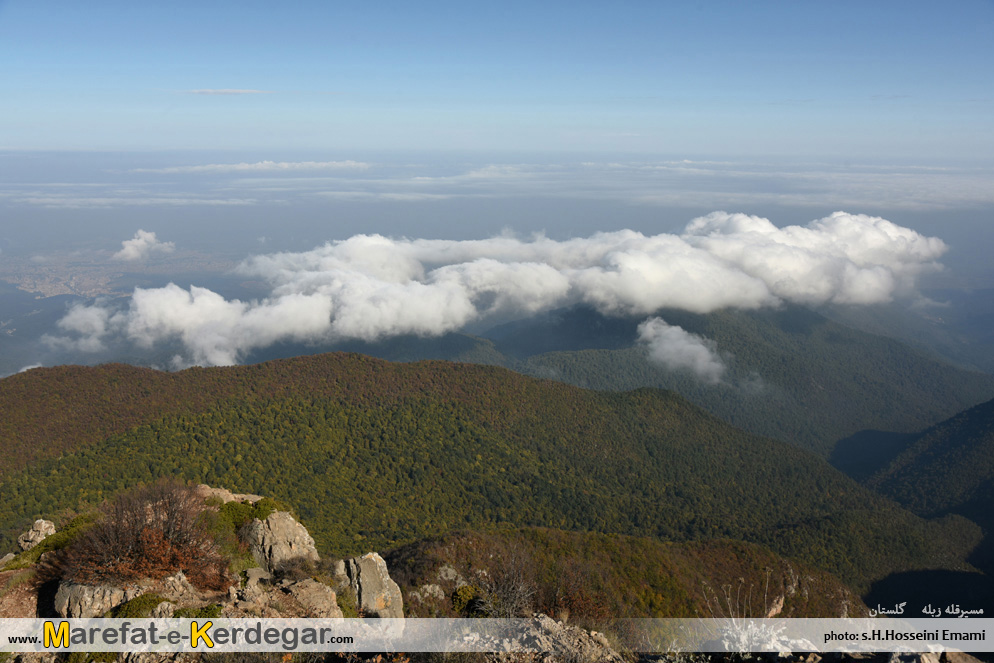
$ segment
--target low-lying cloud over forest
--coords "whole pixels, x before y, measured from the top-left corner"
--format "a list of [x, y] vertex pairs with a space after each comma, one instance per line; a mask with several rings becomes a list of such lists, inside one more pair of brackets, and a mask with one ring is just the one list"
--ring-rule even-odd
[[[870, 305], [915, 295], [919, 275], [941, 269], [938, 260], [946, 250], [944, 242], [877, 217], [839, 212], [803, 225], [778, 227], [763, 217], [717, 212], [692, 220], [680, 234], [646, 235], [629, 229], [558, 241], [539, 235], [527, 239], [506, 235], [480, 240], [430, 240], [358, 235], [306, 251], [258, 255], [240, 264], [240, 274], [267, 283], [267, 297], [251, 301], [232, 300], [203, 287], [137, 288], [127, 303], [101, 302], [73, 307], [59, 323], [60, 335], [47, 338], [51, 345], [93, 352], [125, 340], [144, 348], [179, 340], [186, 351], [175, 364], [227, 365], [236, 363], [250, 351], [283, 341], [324, 343], [350, 339], [376, 340], [403, 334], [432, 336], [460, 330], [473, 323], [523, 316], [581, 303], [609, 315], [650, 315], [666, 307], [702, 313], [724, 308], [755, 309], [784, 303]], [[650, 357], [669, 366], [692, 370], [707, 382], [721, 380], [722, 363], [711, 344], [655, 317], [639, 328]]]

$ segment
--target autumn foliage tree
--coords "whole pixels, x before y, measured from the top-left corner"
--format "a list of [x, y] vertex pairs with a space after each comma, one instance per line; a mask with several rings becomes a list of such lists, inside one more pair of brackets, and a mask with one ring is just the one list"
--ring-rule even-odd
[[200, 589], [221, 590], [231, 584], [227, 568], [227, 561], [207, 529], [202, 515], [206, 507], [202, 499], [196, 496], [190, 488], [175, 482], [158, 482], [123, 494], [101, 508], [102, 517], [99, 523], [63, 552], [58, 561], [63, 577], [79, 583], [128, 582], [143, 578], [161, 579], [181, 569], [190, 582]]

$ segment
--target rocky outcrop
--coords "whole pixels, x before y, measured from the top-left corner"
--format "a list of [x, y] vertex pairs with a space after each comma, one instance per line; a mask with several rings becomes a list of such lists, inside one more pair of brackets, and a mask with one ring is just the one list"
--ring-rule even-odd
[[[385, 561], [375, 552], [331, 564], [331, 580], [326, 584], [309, 577], [311, 569], [291, 568], [301, 560], [320, 562], [313, 538], [288, 512], [275, 511], [263, 520], [254, 519], [238, 533], [260, 567], [244, 571], [243, 581], [222, 591], [199, 590], [191, 584], [180, 569], [161, 579], [138, 579], [125, 586], [109, 584], [89, 585], [63, 580], [56, 594], [54, 607], [59, 615], [66, 618], [87, 618], [104, 616], [110, 611], [143, 594], [156, 594], [162, 599], [151, 611], [153, 617], [167, 617], [182, 609], [198, 609], [213, 605], [225, 616], [343, 618], [343, 612], [338, 603], [339, 592], [347, 592], [349, 606], [354, 605], [363, 617], [403, 618], [403, 599], [399, 586], [390, 578]], [[214, 497], [227, 501], [249, 501], [256, 496], [236, 495], [226, 490], [199, 486], [200, 497]], [[36, 530], [44, 531], [40, 521]], [[442, 590], [436, 587], [433, 596]]]
[[173, 575], [157, 580], [145, 579], [123, 587], [109, 584], [95, 585], [78, 584], [66, 580], [61, 583], [56, 594], [54, 606], [60, 616], [70, 618], [102, 617], [110, 610], [141, 595], [151, 592], [161, 596], [164, 600], [151, 616], [170, 616], [176, 606], [197, 607], [210, 603], [213, 593], [200, 591], [189, 582], [182, 571], [176, 571]]
[[623, 663], [625, 659], [611, 647], [606, 637], [602, 634], [559, 622], [543, 614], [537, 614], [524, 624], [522, 630], [506, 635], [470, 635], [467, 639], [473, 639], [475, 647], [482, 645], [497, 653], [487, 656], [488, 660], [506, 663], [516, 663], [520, 661], [555, 663], [570, 661], [597, 661], [601, 663]]
[[43, 540], [56, 532], [55, 524], [49, 520], [38, 519], [34, 523], [31, 529], [20, 535], [17, 540], [18, 544], [23, 551], [29, 550], [37, 545]]
[[345, 562], [346, 572], [351, 586], [357, 598], [360, 615], [368, 617], [391, 618], [403, 618], [403, 599], [398, 585], [389, 576], [385, 562], [378, 553], [372, 552], [359, 557], [350, 559]]
[[86, 585], [69, 582], [63, 582], [59, 587], [55, 599], [55, 610], [61, 616], [67, 618], [84, 618], [99, 617], [115, 607], [141, 594], [143, 590], [137, 587], [124, 588], [111, 585]]
[[417, 589], [409, 592], [409, 598], [418, 603], [439, 603], [445, 600], [446, 594], [439, 584], [430, 583], [421, 586]]
[[202, 499], [216, 498], [225, 503], [234, 501], [241, 502], [246, 502], [250, 504], [254, 504], [264, 498], [260, 496], [251, 494], [236, 494], [224, 488], [214, 488], [205, 484], [199, 484], [194, 489], [194, 493]]
[[257, 563], [271, 573], [276, 572], [290, 562], [301, 558], [316, 562], [320, 560], [314, 541], [304, 526], [297, 522], [288, 512], [278, 512], [271, 513], [264, 522], [256, 519], [246, 527], [245, 537], [251, 552]]
[[306, 579], [289, 586], [286, 591], [304, 608], [307, 617], [320, 618], [343, 618], [342, 609], [338, 606], [336, 593], [329, 586], [312, 579]]
[[190, 601], [200, 601], [203, 597], [203, 593], [195, 588], [187, 579], [183, 571], [179, 570], [174, 574], [163, 579], [160, 586], [156, 588], [158, 593], [164, 597], [177, 602]]

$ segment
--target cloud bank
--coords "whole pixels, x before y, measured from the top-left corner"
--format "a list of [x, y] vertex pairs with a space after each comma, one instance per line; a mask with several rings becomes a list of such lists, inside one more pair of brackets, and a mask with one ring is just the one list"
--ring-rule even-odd
[[127, 261], [136, 261], [145, 259], [154, 253], [169, 253], [175, 250], [174, 242], [165, 242], [158, 240], [156, 233], [139, 229], [132, 239], [123, 241], [121, 250], [114, 254], [113, 259]]
[[[308, 161], [265, 160], [237, 163], [195, 163], [163, 167], [149, 166], [87, 174], [84, 182], [0, 182], [0, 204], [79, 208], [134, 206], [312, 204], [317, 200], [433, 202], [456, 199], [484, 201], [530, 197], [538, 199], [618, 202], [639, 207], [752, 208], [764, 206], [823, 207], [827, 205], [855, 208], [871, 205], [874, 209], [913, 210], [973, 209], [994, 204], [991, 169], [986, 167], [954, 168], [937, 167], [689, 161], [475, 164], [378, 162], [345, 159]], [[187, 177], [144, 177], [148, 174], [181, 175], [210, 175], [209, 181]]]
[[170, 167], [156, 169], [144, 168], [134, 169], [130, 172], [141, 173], [160, 173], [164, 174], [183, 173], [224, 173], [281, 172], [327, 170], [364, 170], [369, 168], [370, 164], [353, 160], [335, 161], [329, 161], [277, 162], [268, 160], [257, 162], [246, 162], [230, 164], [211, 164]]
[[[682, 233], [650, 235], [625, 230], [560, 241], [541, 236], [525, 239], [505, 236], [469, 241], [392, 239], [377, 235], [358, 235], [304, 252], [261, 255], [247, 260], [238, 268], [244, 275], [269, 283], [270, 295], [258, 301], [228, 300], [206, 288], [170, 286], [152, 289], [136, 289], [126, 309], [110, 312], [105, 303], [72, 311], [62, 326], [73, 343], [103, 343], [112, 337], [123, 337], [143, 347], [180, 340], [188, 355], [181, 362], [208, 365], [234, 364], [249, 351], [280, 341], [329, 342], [345, 339], [375, 340], [403, 334], [440, 335], [495, 316], [521, 316], [575, 304], [588, 304], [604, 314], [647, 315], [667, 307], [702, 313], [724, 308], [752, 309], [785, 303], [871, 305], [914, 294], [918, 276], [937, 269], [946, 244], [878, 217], [839, 212], [802, 226], [775, 227], [767, 218], [718, 212], [690, 221]], [[708, 381], [721, 379], [720, 359], [705, 341], [655, 318], [646, 322], [640, 331], [653, 356], [666, 365], [689, 368]]]
[[711, 384], [720, 383], [726, 370], [726, 366], [718, 354], [715, 342], [697, 335], [687, 332], [678, 326], [670, 325], [660, 318], [652, 317], [640, 324], [638, 328], [638, 341], [646, 346], [650, 360], [672, 370], [688, 370], [704, 382]]

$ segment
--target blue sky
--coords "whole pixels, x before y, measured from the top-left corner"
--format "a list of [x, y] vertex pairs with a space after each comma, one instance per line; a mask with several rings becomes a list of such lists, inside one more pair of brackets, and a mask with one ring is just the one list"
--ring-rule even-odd
[[876, 2], [791, 3], [573, 2], [519, 3], [147, 2], [0, 0], [0, 148], [110, 150], [442, 149], [599, 152], [743, 156], [747, 155], [968, 162], [988, 157], [994, 142], [994, 3]]

